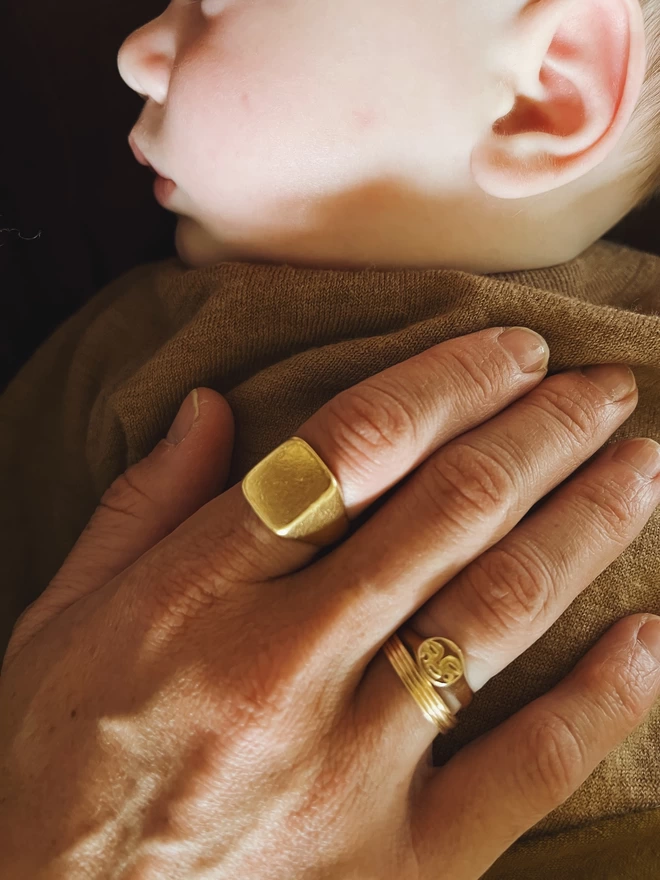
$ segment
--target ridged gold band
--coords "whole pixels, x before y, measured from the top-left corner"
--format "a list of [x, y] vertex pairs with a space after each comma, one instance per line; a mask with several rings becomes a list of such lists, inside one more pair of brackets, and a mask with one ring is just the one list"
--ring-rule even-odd
[[401, 680], [427, 719], [436, 726], [441, 733], [446, 733], [457, 725], [457, 721], [435, 689], [423, 676], [417, 664], [413, 659], [398, 635], [394, 633], [383, 647], [383, 651]]

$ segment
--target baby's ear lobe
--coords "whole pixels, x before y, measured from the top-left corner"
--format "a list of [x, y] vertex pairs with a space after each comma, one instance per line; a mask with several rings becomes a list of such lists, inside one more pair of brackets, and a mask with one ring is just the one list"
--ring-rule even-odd
[[502, 199], [516, 199], [539, 195], [580, 178], [601, 163], [613, 149], [629, 123], [641, 92], [646, 68], [646, 47], [643, 16], [638, 0], [534, 0], [520, 13], [504, 78], [512, 84], [510, 95], [512, 108], [506, 116], [493, 121], [492, 128], [476, 146], [472, 156], [472, 173], [476, 182], [486, 193]]

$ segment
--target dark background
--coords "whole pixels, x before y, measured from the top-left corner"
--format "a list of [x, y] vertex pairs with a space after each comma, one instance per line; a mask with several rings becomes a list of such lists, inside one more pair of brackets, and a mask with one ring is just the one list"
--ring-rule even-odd
[[[126, 140], [140, 113], [143, 101], [122, 82], [116, 67], [117, 51], [129, 32], [164, 11], [168, 0], [4, 0], [0, 9], [0, 389], [52, 330], [103, 286], [138, 264], [173, 256], [175, 217], [158, 206], [152, 194], [153, 175], [135, 161]], [[656, 203], [629, 216], [608, 238], [660, 254], [660, 203]]]

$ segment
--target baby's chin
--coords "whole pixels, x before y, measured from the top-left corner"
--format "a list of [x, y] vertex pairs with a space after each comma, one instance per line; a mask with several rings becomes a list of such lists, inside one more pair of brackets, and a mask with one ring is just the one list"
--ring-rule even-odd
[[176, 227], [175, 244], [178, 257], [189, 269], [205, 268], [230, 259], [227, 249], [218, 241], [200, 224], [192, 218], [184, 216], [180, 216]]

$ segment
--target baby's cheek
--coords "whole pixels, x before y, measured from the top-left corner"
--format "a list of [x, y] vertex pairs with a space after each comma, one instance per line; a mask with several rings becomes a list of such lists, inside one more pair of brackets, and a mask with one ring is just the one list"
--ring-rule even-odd
[[369, 131], [376, 127], [378, 123], [378, 114], [373, 110], [366, 108], [359, 108], [352, 111], [349, 121], [349, 127], [354, 130], [361, 132]]

